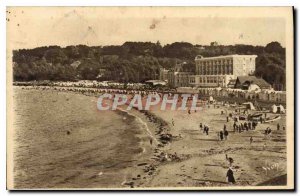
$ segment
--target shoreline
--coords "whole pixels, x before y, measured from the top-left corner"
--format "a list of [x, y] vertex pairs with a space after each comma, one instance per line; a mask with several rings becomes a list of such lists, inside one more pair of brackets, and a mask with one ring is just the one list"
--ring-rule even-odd
[[[139, 147], [143, 150], [137, 154], [133, 155], [132, 160], [136, 160], [137, 164], [127, 168], [121, 170], [125, 171], [127, 174], [120, 186], [126, 188], [132, 188], [139, 187], [145, 184], [154, 173], [155, 168], [158, 167], [159, 162], [155, 160], [157, 152], [161, 153], [165, 150], [161, 149], [164, 145], [160, 142], [160, 138], [156, 135], [159, 129], [166, 129], [167, 123], [160, 119], [159, 118], [159, 122], [153, 122], [153, 120], [149, 120], [149, 118], [155, 118], [154, 114], [145, 114], [146, 112], [142, 112], [135, 109], [130, 110], [132, 111], [127, 111], [125, 107], [118, 107], [115, 112], [119, 115], [123, 116], [128, 115], [134, 117], [137, 123], [141, 125], [141, 133], [137, 133], [133, 134], [139, 139]], [[15, 86], [18, 88], [22, 88], [22, 90], [35, 90], [40, 91], [42, 90], [59, 91], [53, 87], [45, 88], [42, 89], [38, 87], [34, 86], [24, 86], [26, 87], [19, 86]], [[73, 92], [69, 90], [63, 90], [58, 92], [66, 92], [66, 93], [83, 95], [91, 97], [99, 97], [94, 93], [88, 94], [76, 92]], [[150, 137], [153, 141], [151, 146], [150, 142]], [[114, 185], [111, 187], [119, 187]], [[103, 172], [100, 171], [98, 175]], [[164, 126], [161, 125], [164, 124]]]

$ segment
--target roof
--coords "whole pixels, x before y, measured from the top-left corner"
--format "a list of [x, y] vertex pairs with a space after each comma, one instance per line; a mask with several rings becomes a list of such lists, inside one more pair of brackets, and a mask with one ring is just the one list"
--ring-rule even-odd
[[228, 85], [235, 85], [236, 81], [236, 79], [230, 79], [228, 83]]
[[271, 85], [264, 80], [265, 79], [254, 77], [256, 76], [239, 76], [238, 75], [237, 80], [242, 84], [246, 82], [249, 82], [257, 85], [261, 88], [269, 88], [270, 86]]
[[197, 55], [195, 58], [195, 60], [204, 60], [215, 59], [226, 58], [241, 57], [250, 57], [255, 58], [258, 56], [256, 55], [245, 55], [231, 54], [232, 55], [227, 55], [221, 56], [223, 55], [219, 56], [207, 57], [200, 56], [202, 55]]

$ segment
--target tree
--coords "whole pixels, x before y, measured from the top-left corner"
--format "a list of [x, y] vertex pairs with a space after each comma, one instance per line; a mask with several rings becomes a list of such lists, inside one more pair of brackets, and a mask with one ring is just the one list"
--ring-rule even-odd
[[268, 44], [267, 44], [265, 48], [265, 51], [269, 53], [279, 53], [279, 54], [283, 52], [284, 52], [284, 50], [279, 42], [272, 42]]

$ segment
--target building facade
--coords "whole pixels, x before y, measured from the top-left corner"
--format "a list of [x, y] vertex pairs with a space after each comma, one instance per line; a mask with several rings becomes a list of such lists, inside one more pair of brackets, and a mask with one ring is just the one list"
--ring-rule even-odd
[[184, 62], [182, 63], [177, 63], [172, 70], [168, 71], [167, 77], [168, 85], [173, 88], [180, 87], [186, 87], [190, 86], [190, 79], [189, 79], [191, 75], [194, 75], [194, 68]]
[[190, 82], [191, 86], [198, 87], [227, 87], [230, 81], [237, 78], [237, 76], [245, 76], [252, 75], [255, 70], [255, 63], [256, 55], [233, 55], [213, 57], [209, 57], [205, 58], [199, 55], [195, 59], [196, 66], [195, 71], [195, 75], [190, 75]]
[[168, 80], [168, 72], [170, 71], [164, 68], [160, 68], [159, 76], [159, 80], [166, 81]]
[[254, 74], [255, 68], [255, 63], [256, 55], [232, 55], [212, 57], [205, 57], [198, 55], [195, 59], [195, 65], [192, 70], [191, 67], [186, 67], [184, 63], [176, 64], [172, 70], [161, 69], [160, 74], [160, 80], [167, 80], [170, 87], [212, 87], [210, 88], [219, 87], [229, 87], [231, 83], [237, 79], [237, 76], [248, 76]]

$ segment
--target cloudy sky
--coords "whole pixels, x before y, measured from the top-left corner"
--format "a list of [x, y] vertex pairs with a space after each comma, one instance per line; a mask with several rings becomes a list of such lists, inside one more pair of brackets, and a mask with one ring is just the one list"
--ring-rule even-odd
[[32, 8], [28, 7], [11, 7], [7, 9], [7, 41], [10, 46], [15, 49], [24, 48], [32, 48], [40, 46], [57, 45], [63, 46], [72, 45], [84, 44], [92, 46], [99, 45], [115, 45], [124, 43], [126, 41], [148, 41], [155, 42], [159, 40], [163, 45], [177, 41], [185, 41], [194, 44], [206, 45], [213, 41], [216, 41], [223, 45], [238, 44], [265, 45], [272, 41], [278, 41], [285, 47], [286, 18], [290, 16], [290, 8], [211, 8], [201, 8], [197, 7], [191, 8], [186, 7], [180, 8], [155, 8], [151, 7], [137, 8], [127, 8], [109, 7], [105, 8], [97, 7], [59, 7], [36, 7]]

